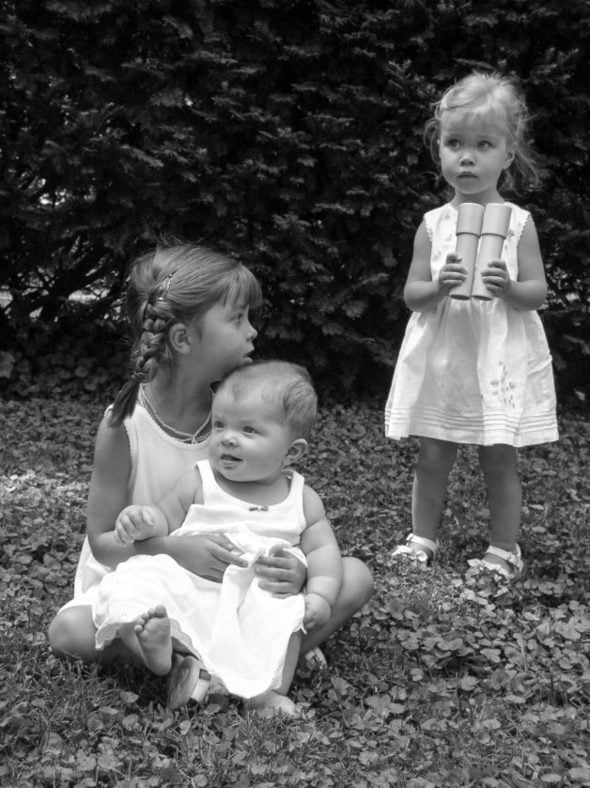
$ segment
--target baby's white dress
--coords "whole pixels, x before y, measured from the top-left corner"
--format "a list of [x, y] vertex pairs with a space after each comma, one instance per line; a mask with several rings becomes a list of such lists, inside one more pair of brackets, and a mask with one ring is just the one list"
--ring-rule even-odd
[[[411, 314], [400, 350], [385, 411], [385, 430], [388, 437], [398, 439], [412, 435], [460, 443], [482, 445], [506, 444], [518, 447], [557, 440], [556, 401], [550, 353], [542, 324], [537, 311], [518, 311], [499, 298], [459, 300], [446, 296], [434, 309]], [[425, 214], [424, 221], [432, 249], [430, 262], [432, 279], [436, 281], [449, 253], [455, 251], [457, 210], [449, 203]], [[508, 235], [504, 243], [502, 257], [513, 280], [518, 278], [517, 247], [530, 213], [509, 202], [512, 212]]]
[[168, 555], [136, 556], [122, 563], [101, 581], [93, 610], [97, 647], [102, 648], [116, 636], [119, 627], [158, 604], [164, 604], [171, 622], [174, 639], [199, 655], [208, 671], [222, 681], [229, 692], [243, 698], [250, 698], [280, 686], [288, 643], [292, 634], [303, 628], [304, 602], [302, 593], [280, 599], [261, 589], [253, 567], [255, 561], [277, 547], [288, 549], [306, 564], [305, 556], [297, 546], [306, 524], [303, 508], [303, 477], [295, 471], [289, 471], [290, 487], [287, 497], [280, 503], [266, 507], [257, 507], [229, 495], [216, 483], [208, 460], [195, 463], [203, 480], [203, 505], [193, 504], [180, 528], [170, 535], [222, 533], [234, 543], [248, 562], [248, 567], [227, 566], [222, 583], [209, 581], [185, 570]]

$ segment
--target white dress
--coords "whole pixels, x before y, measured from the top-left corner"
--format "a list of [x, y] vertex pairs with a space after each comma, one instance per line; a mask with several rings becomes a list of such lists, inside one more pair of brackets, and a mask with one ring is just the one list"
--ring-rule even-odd
[[302, 628], [304, 612], [303, 594], [283, 598], [275, 597], [260, 588], [253, 567], [254, 561], [279, 546], [290, 550], [305, 564], [303, 553], [296, 546], [306, 525], [303, 509], [303, 477], [295, 471], [289, 472], [290, 488], [287, 497], [280, 503], [267, 507], [257, 507], [233, 497], [221, 489], [215, 480], [208, 460], [196, 463], [203, 481], [203, 505], [193, 504], [180, 528], [170, 535], [224, 533], [241, 551], [249, 566], [245, 568], [230, 565], [226, 570], [221, 584], [204, 579], [183, 569], [168, 555], [136, 556], [121, 564], [102, 580], [93, 610], [94, 621], [97, 627], [96, 646], [101, 649], [115, 637], [121, 624], [131, 621], [156, 604], [164, 604], [171, 620], [175, 639], [200, 656], [208, 671], [222, 681], [229, 692], [243, 698], [253, 697], [280, 685], [289, 640], [292, 634]]
[[[435, 308], [411, 315], [399, 353], [385, 412], [385, 430], [388, 437], [398, 439], [412, 435], [460, 443], [483, 445], [506, 444], [518, 447], [557, 440], [556, 403], [551, 358], [541, 320], [535, 311], [518, 311], [497, 297], [488, 301], [475, 299], [461, 300], [445, 297]], [[432, 247], [430, 264], [433, 282], [437, 280], [448, 254], [455, 251], [457, 211], [450, 203], [424, 214], [425, 225]], [[508, 236], [504, 243], [502, 259], [506, 262], [511, 279], [518, 278], [517, 247], [530, 213], [511, 203], [512, 212]]]
[[[169, 435], [160, 428], [141, 404], [137, 403], [132, 414], [123, 421], [129, 443], [131, 463], [131, 472], [128, 484], [127, 504], [137, 504], [142, 505], [153, 504], [172, 488], [180, 476], [194, 466], [195, 462], [207, 456], [208, 436], [202, 441], [195, 443], [185, 443]], [[75, 606], [92, 604], [95, 598], [99, 582], [111, 569], [93, 557], [87, 537], [85, 537], [79, 558], [74, 581], [74, 598], [64, 605], [62, 609]]]

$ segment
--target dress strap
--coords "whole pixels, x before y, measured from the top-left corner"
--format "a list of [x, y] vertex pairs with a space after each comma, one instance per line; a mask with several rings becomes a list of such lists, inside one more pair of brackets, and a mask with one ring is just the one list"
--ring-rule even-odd
[[512, 203], [508, 203], [512, 209], [512, 220], [510, 229], [514, 234], [514, 238], [516, 246], [520, 243], [521, 237], [527, 222], [532, 219], [530, 212]]
[[210, 505], [220, 501], [221, 496], [216, 493], [221, 492], [214, 477], [213, 471], [211, 466], [209, 460], [199, 460], [194, 465], [201, 475], [202, 485], [203, 505]]

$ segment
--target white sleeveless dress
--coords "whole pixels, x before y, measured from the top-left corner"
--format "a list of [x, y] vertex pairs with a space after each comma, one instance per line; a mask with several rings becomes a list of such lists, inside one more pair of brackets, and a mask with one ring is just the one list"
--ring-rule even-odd
[[[497, 297], [489, 301], [454, 299], [446, 296], [434, 309], [411, 315], [401, 346], [385, 411], [385, 430], [388, 437], [398, 439], [412, 435], [460, 443], [482, 445], [506, 444], [518, 447], [557, 440], [556, 403], [551, 358], [541, 320], [536, 311], [518, 311]], [[425, 226], [432, 246], [431, 263], [432, 280], [436, 281], [449, 253], [455, 251], [457, 211], [450, 203], [424, 214]], [[509, 202], [512, 212], [508, 236], [505, 240], [502, 255], [512, 279], [518, 279], [518, 244], [530, 213]]]
[[[129, 443], [131, 462], [131, 474], [128, 484], [127, 505], [136, 504], [142, 505], [153, 504], [172, 488], [180, 476], [194, 466], [196, 461], [207, 456], [208, 436], [202, 441], [190, 444], [172, 437], [159, 427], [142, 405], [137, 403], [131, 416], [125, 419], [123, 423]], [[62, 609], [75, 606], [92, 604], [95, 599], [98, 585], [102, 578], [111, 571], [109, 567], [96, 560], [91, 551], [87, 536], [85, 537], [76, 569], [74, 584], [74, 598], [64, 605]]]
[[249, 567], [228, 566], [221, 583], [215, 583], [184, 570], [168, 555], [136, 556], [121, 564], [101, 581], [93, 611], [94, 621], [97, 627], [96, 646], [101, 649], [114, 638], [121, 624], [129, 622], [156, 604], [164, 604], [173, 625], [173, 636], [189, 650], [199, 655], [208, 671], [222, 681], [229, 692], [243, 698], [250, 698], [280, 686], [288, 643], [292, 634], [302, 628], [304, 612], [303, 594], [278, 599], [260, 588], [253, 567], [255, 561], [277, 547], [289, 549], [305, 564], [305, 557], [297, 546], [306, 524], [303, 509], [303, 477], [295, 471], [288, 472], [290, 487], [287, 497], [280, 503], [267, 507], [255, 507], [228, 494], [216, 483], [208, 460], [196, 463], [203, 481], [203, 505], [195, 504], [191, 506], [183, 523], [171, 536], [191, 534], [223, 533], [240, 549]]

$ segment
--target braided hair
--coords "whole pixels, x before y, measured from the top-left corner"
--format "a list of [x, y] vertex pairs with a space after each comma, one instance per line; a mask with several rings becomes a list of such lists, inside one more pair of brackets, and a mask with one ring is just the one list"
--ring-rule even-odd
[[170, 342], [169, 331], [173, 324], [199, 321], [207, 311], [217, 303], [230, 303], [243, 299], [254, 308], [262, 303], [261, 287], [253, 274], [236, 259], [202, 246], [187, 244], [177, 244], [170, 246], [161, 246], [137, 259], [131, 266], [126, 298], [127, 311], [133, 337], [130, 362], [131, 376], [116, 396], [110, 414], [110, 426], [118, 426], [133, 412], [141, 383], [151, 382], [161, 368], [169, 374], [173, 371], [176, 357]]

